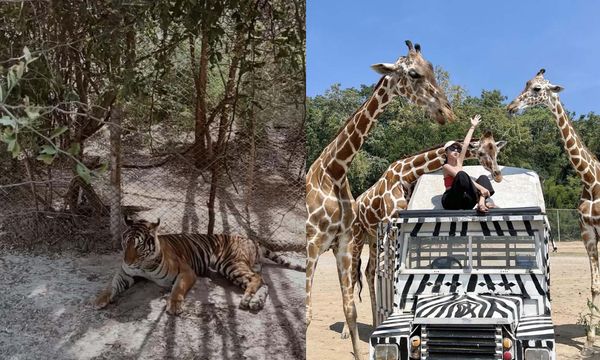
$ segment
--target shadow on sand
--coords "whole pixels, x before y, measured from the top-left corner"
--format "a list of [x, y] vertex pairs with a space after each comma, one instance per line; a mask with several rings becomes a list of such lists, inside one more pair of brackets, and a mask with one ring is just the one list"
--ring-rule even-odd
[[[359, 335], [360, 340], [368, 343], [369, 341], [370, 336], [374, 329], [373, 329], [372, 325], [368, 325], [363, 323], [357, 322], [357, 324]], [[340, 334], [340, 337], [343, 330], [344, 324], [344, 322], [337, 322], [329, 326], [330, 330], [332, 330]]]

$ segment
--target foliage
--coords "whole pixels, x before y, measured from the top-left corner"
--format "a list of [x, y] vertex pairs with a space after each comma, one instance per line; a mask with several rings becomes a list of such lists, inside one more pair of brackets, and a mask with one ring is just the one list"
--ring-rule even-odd
[[[129, 2], [81, 1], [67, 0], [58, 2], [5, 2], [0, 5], [0, 15], [4, 20], [0, 27], [0, 64], [7, 64], [8, 70], [0, 66], [4, 87], [0, 97], [2, 122], [8, 151], [14, 156], [20, 154], [34, 154], [41, 163], [32, 163], [33, 173], [43, 170], [62, 154], [67, 156], [77, 173], [87, 180], [93, 172], [82, 163], [87, 140], [111, 121], [109, 109], [117, 103], [124, 111], [123, 127], [133, 131], [142, 129], [148, 135], [142, 140], [158, 151], [172, 152], [171, 144], [154, 144], [157, 128], [175, 135], [192, 132], [201, 117], [195, 104], [201, 101], [207, 105], [204, 116], [211, 121], [204, 130], [204, 137], [222, 139], [231, 131], [234, 121], [244, 130], [249, 112], [256, 116], [258, 132], [273, 118], [284, 115], [290, 106], [298, 107], [304, 90], [304, 1], [260, 0]], [[38, 58], [34, 63], [20, 65], [21, 54], [15, 52], [26, 47]], [[29, 119], [27, 126], [17, 123], [13, 126], [7, 111], [19, 107], [16, 119]], [[197, 48], [207, 48], [207, 68], [200, 68]], [[194, 86], [201, 73], [207, 77], [206, 88]], [[282, 104], [284, 109], [268, 107], [269, 102]], [[234, 88], [233, 95], [227, 93], [227, 84]], [[242, 44], [235, 53], [236, 40]]]
[[[436, 72], [440, 85], [449, 95], [458, 121], [441, 126], [429, 119], [424, 111], [398, 98], [394, 99], [380, 116], [377, 125], [373, 127], [363, 147], [353, 162], [348, 175], [354, 196], [358, 196], [376, 181], [390, 163], [427, 148], [442, 144], [451, 139], [462, 139], [469, 126], [468, 119], [476, 114], [482, 114], [482, 121], [473, 137], [480, 136], [486, 130], [492, 131], [496, 140], [505, 140], [509, 143], [500, 153], [498, 162], [503, 165], [533, 169], [540, 175], [548, 208], [576, 208], [580, 193], [580, 181], [567, 158], [553, 115], [545, 108], [532, 108], [517, 116], [510, 116], [505, 109], [507, 100], [498, 90], [483, 90], [479, 96], [466, 96], [465, 89], [451, 84], [448, 73], [437, 67]], [[308, 165], [318, 157], [323, 148], [332, 140], [345, 122], [371, 94], [373, 86], [362, 85], [358, 88], [342, 88], [335, 83], [324, 94], [307, 98], [307, 137]], [[600, 132], [600, 116], [591, 113], [574, 121], [574, 126], [592, 152], [600, 155], [600, 141], [596, 135]]]

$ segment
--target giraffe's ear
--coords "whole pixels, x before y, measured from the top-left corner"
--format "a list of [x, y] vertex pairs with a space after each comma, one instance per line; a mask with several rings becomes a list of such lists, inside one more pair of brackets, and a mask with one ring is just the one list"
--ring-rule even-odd
[[507, 143], [507, 141], [503, 140], [501, 140], [496, 142], [497, 150], [499, 150], [503, 148]]
[[395, 64], [383, 63], [379, 63], [371, 66], [372, 69], [378, 73], [383, 75], [387, 75], [397, 70], [397, 65]]
[[551, 87], [550, 85], [550, 90], [555, 93], [561, 92], [564, 88], [562, 86], [556, 85], [552, 85]]

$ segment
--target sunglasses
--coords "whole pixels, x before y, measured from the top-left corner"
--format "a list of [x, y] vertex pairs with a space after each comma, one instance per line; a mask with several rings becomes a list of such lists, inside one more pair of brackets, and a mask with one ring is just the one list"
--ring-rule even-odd
[[460, 152], [462, 149], [460, 147], [456, 146], [451, 146], [453, 147], [449, 147], [448, 150], [451, 152]]

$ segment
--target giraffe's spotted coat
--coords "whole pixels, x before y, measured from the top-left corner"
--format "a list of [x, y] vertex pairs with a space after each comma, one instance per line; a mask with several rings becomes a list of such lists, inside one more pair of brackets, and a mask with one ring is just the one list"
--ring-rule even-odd
[[408, 55], [400, 57], [394, 64], [377, 64], [372, 67], [383, 76], [375, 87], [371, 96], [347, 121], [336, 136], [309, 168], [306, 178], [306, 204], [308, 216], [306, 224], [307, 246], [307, 255], [306, 286], [307, 326], [312, 318], [311, 296], [312, 282], [319, 255], [332, 248], [337, 260], [338, 271], [343, 298], [344, 315], [349, 326], [355, 355], [357, 359], [360, 351], [351, 277], [352, 249], [351, 227], [355, 217], [354, 202], [346, 176], [349, 166], [364, 142], [368, 133], [383, 110], [396, 96], [403, 96], [415, 103], [424, 104], [428, 113], [440, 123], [453, 120], [454, 116], [446, 96], [436, 82], [431, 64], [422, 55], [419, 47], [413, 47], [411, 42], [407, 42], [409, 49]]

